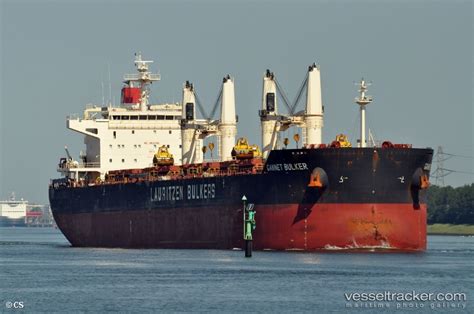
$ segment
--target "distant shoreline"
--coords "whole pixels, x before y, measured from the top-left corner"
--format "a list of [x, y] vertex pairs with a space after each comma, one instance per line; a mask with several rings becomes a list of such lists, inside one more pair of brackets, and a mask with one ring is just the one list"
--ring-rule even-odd
[[474, 235], [474, 225], [465, 225], [443, 224], [434, 224], [432, 225], [428, 225], [427, 227], [427, 231], [428, 235], [464, 235], [469, 236]]

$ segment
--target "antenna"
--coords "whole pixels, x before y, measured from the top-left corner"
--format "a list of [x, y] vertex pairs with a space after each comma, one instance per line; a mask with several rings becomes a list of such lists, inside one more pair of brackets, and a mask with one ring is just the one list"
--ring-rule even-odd
[[101, 75], [101, 81], [102, 97], [102, 106], [106, 105], [105, 104], [105, 100], [104, 89], [104, 84], [102, 74]]
[[139, 72], [148, 72], [149, 69], [148, 64], [148, 63], [152, 63], [154, 62], [150, 60], [148, 61], [142, 60], [141, 53], [142, 52], [137, 52], [139, 53], [135, 53], [136, 58], [134, 62]]
[[132, 74], [128, 74], [124, 75], [124, 81], [127, 85], [139, 87], [141, 91], [140, 102], [140, 108], [142, 111], [146, 111], [148, 106], [149, 100], [149, 96], [150, 92], [149, 90], [149, 86], [152, 82], [161, 80], [160, 74], [156, 74], [149, 72], [148, 64], [154, 61], [146, 61], [142, 60], [141, 53], [135, 53], [135, 65], [137, 69], [138, 73]]
[[67, 146], [64, 147], [67, 155], [68, 160], [72, 161], [73, 159], [69, 151]]
[[108, 72], [109, 88], [109, 98], [108, 102], [110, 103], [112, 100], [112, 93], [111, 89], [112, 89], [111, 81], [110, 64], [109, 62], [108, 65]]

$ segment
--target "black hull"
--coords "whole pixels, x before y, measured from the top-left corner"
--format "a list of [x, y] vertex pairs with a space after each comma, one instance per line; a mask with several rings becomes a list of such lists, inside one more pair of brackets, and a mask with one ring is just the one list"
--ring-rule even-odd
[[[241, 199], [243, 195], [257, 207], [257, 219], [262, 220], [266, 230], [259, 227], [261, 238], [265, 238], [270, 234], [282, 234], [304, 223], [306, 227], [313, 217], [320, 216], [315, 225], [320, 224], [322, 219], [358, 219], [364, 222], [379, 213], [392, 221], [406, 220], [413, 221], [416, 230], [406, 231], [415, 233], [413, 245], [405, 245], [410, 248], [424, 247], [426, 240], [426, 220], [425, 193], [421, 186], [421, 176], [429, 174], [433, 151], [428, 149], [369, 148], [330, 148], [326, 149], [301, 149], [272, 151], [261, 174], [207, 177], [119, 184], [110, 184], [82, 187], [50, 187], [49, 194], [52, 211], [59, 227], [74, 246], [82, 246], [202, 248], [230, 248], [241, 245], [242, 205]], [[290, 240], [282, 239], [278, 244], [268, 248], [282, 249], [293, 248]], [[315, 172], [319, 173], [319, 181], [323, 186], [310, 186]], [[380, 227], [366, 227], [377, 241]], [[341, 218], [349, 211], [355, 212], [352, 218]], [[277, 231], [271, 226], [273, 222], [282, 229]], [[338, 231], [336, 226], [331, 232], [337, 237]], [[319, 237], [321, 233], [313, 232], [312, 237]], [[331, 243], [347, 243], [347, 239], [341, 242], [335, 240]], [[341, 234], [355, 232], [348, 229]], [[137, 230], [144, 230], [138, 237]], [[264, 242], [259, 248], [266, 248]], [[370, 245], [376, 242], [367, 240]]]

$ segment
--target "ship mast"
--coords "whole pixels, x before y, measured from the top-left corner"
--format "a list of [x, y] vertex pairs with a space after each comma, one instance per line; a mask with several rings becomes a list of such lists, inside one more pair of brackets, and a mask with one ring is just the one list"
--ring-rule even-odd
[[365, 106], [372, 102], [372, 96], [365, 95], [368, 89], [368, 86], [372, 85], [370, 84], [372, 83], [367, 83], [363, 77], [360, 82], [356, 85], [359, 86], [359, 97], [355, 97], [355, 103], [357, 103], [360, 107], [360, 146], [358, 146], [363, 148], [366, 147], [365, 130], [366, 126], [365, 125]]
[[140, 103], [139, 103], [141, 111], [146, 111], [148, 107], [149, 101], [149, 96], [150, 92], [149, 89], [149, 85], [154, 81], [160, 81], [160, 74], [154, 74], [149, 71], [149, 63], [153, 63], [153, 61], [148, 61], [142, 60], [141, 54], [140, 52], [135, 54], [135, 65], [137, 69], [138, 73], [134, 74], [128, 74], [124, 75], [124, 82], [131, 87], [140, 87]]

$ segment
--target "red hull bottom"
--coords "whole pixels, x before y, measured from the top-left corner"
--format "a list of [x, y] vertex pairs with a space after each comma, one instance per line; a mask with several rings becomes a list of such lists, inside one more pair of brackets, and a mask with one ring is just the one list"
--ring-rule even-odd
[[[257, 227], [254, 233], [254, 250], [302, 250], [306, 251], [317, 250], [387, 250], [420, 251], [426, 249], [426, 205], [422, 203], [419, 209], [414, 209], [412, 204], [320, 204], [304, 206], [296, 204], [274, 205], [257, 205]], [[56, 223], [73, 246], [145, 248], [185, 248], [230, 249], [243, 247], [242, 235], [243, 231], [241, 209], [209, 208], [179, 208], [167, 210], [139, 210], [123, 212], [86, 213], [74, 214], [55, 214]]]

